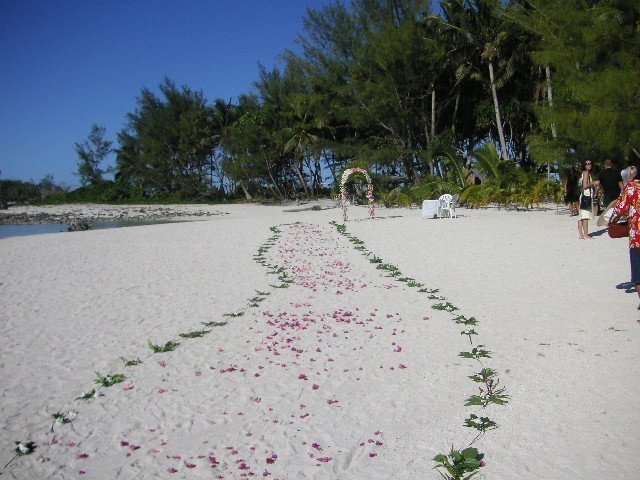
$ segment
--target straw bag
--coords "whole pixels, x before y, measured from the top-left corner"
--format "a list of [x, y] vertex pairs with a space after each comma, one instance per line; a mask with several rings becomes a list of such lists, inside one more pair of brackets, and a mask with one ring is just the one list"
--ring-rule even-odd
[[624, 221], [626, 222], [620, 223], [608, 223], [608, 235], [612, 238], [621, 238], [629, 236], [629, 227], [628, 222]]

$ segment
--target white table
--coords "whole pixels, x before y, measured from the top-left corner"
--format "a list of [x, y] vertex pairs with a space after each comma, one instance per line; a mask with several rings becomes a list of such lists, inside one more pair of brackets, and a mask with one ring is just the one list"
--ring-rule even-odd
[[439, 200], [424, 200], [422, 206], [422, 216], [425, 218], [433, 218], [438, 217], [439, 213], [439, 208], [440, 204]]

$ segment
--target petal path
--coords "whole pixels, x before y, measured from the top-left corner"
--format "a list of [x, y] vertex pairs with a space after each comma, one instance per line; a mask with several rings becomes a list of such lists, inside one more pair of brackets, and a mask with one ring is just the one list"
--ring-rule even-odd
[[30, 466], [48, 478], [71, 478], [86, 474], [88, 478], [140, 478], [140, 474], [169, 479], [184, 473], [189, 478], [381, 478], [436, 477], [431, 459], [436, 451], [468, 437], [460, 422], [467, 370], [457, 364], [455, 354], [465, 342], [451, 326], [451, 313], [432, 309], [425, 296], [395, 279], [363, 256], [329, 225], [293, 224], [279, 227], [275, 236], [257, 257], [274, 278], [270, 292], [258, 292], [244, 312], [202, 338], [184, 341], [179, 350], [150, 357], [142, 365], [128, 371], [127, 382], [86, 403], [73, 428], [48, 435]]

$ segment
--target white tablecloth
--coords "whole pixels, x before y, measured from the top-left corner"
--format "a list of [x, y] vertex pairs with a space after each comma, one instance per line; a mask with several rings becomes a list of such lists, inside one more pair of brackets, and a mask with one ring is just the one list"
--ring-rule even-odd
[[431, 218], [439, 216], [439, 207], [440, 203], [439, 200], [424, 200], [422, 206], [422, 216], [425, 218]]

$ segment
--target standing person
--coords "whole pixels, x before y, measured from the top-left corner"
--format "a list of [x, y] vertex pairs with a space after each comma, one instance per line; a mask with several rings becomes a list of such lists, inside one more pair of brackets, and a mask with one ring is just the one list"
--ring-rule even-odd
[[581, 190], [582, 192], [580, 196], [580, 214], [578, 224], [579, 238], [587, 240], [591, 238], [588, 232], [588, 222], [594, 218], [593, 211], [594, 187], [599, 186], [599, 181], [593, 181], [591, 174], [593, 163], [590, 159], [585, 162], [585, 169], [582, 173], [580, 181]]
[[617, 200], [620, 195], [623, 185], [619, 173], [612, 168], [612, 163], [610, 159], [606, 159], [604, 163], [604, 168], [599, 176], [600, 185], [602, 189], [603, 193], [604, 208], [606, 209], [613, 201]]
[[578, 179], [577, 172], [572, 168], [567, 171], [566, 176], [564, 184], [564, 192], [565, 194], [564, 199], [565, 203], [569, 208], [571, 216], [577, 216], [579, 212], [578, 204], [579, 198], [579, 192]]
[[631, 273], [631, 282], [635, 284], [638, 295], [640, 298], [640, 181], [636, 180], [637, 168], [632, 166], [627, 169], [627, 176], [628, 182], [625, 186], [614, 208], [614, 214], [610, 222], [616, 222], [620, 216], [627, 216], [629, 228], [629, 250]]

